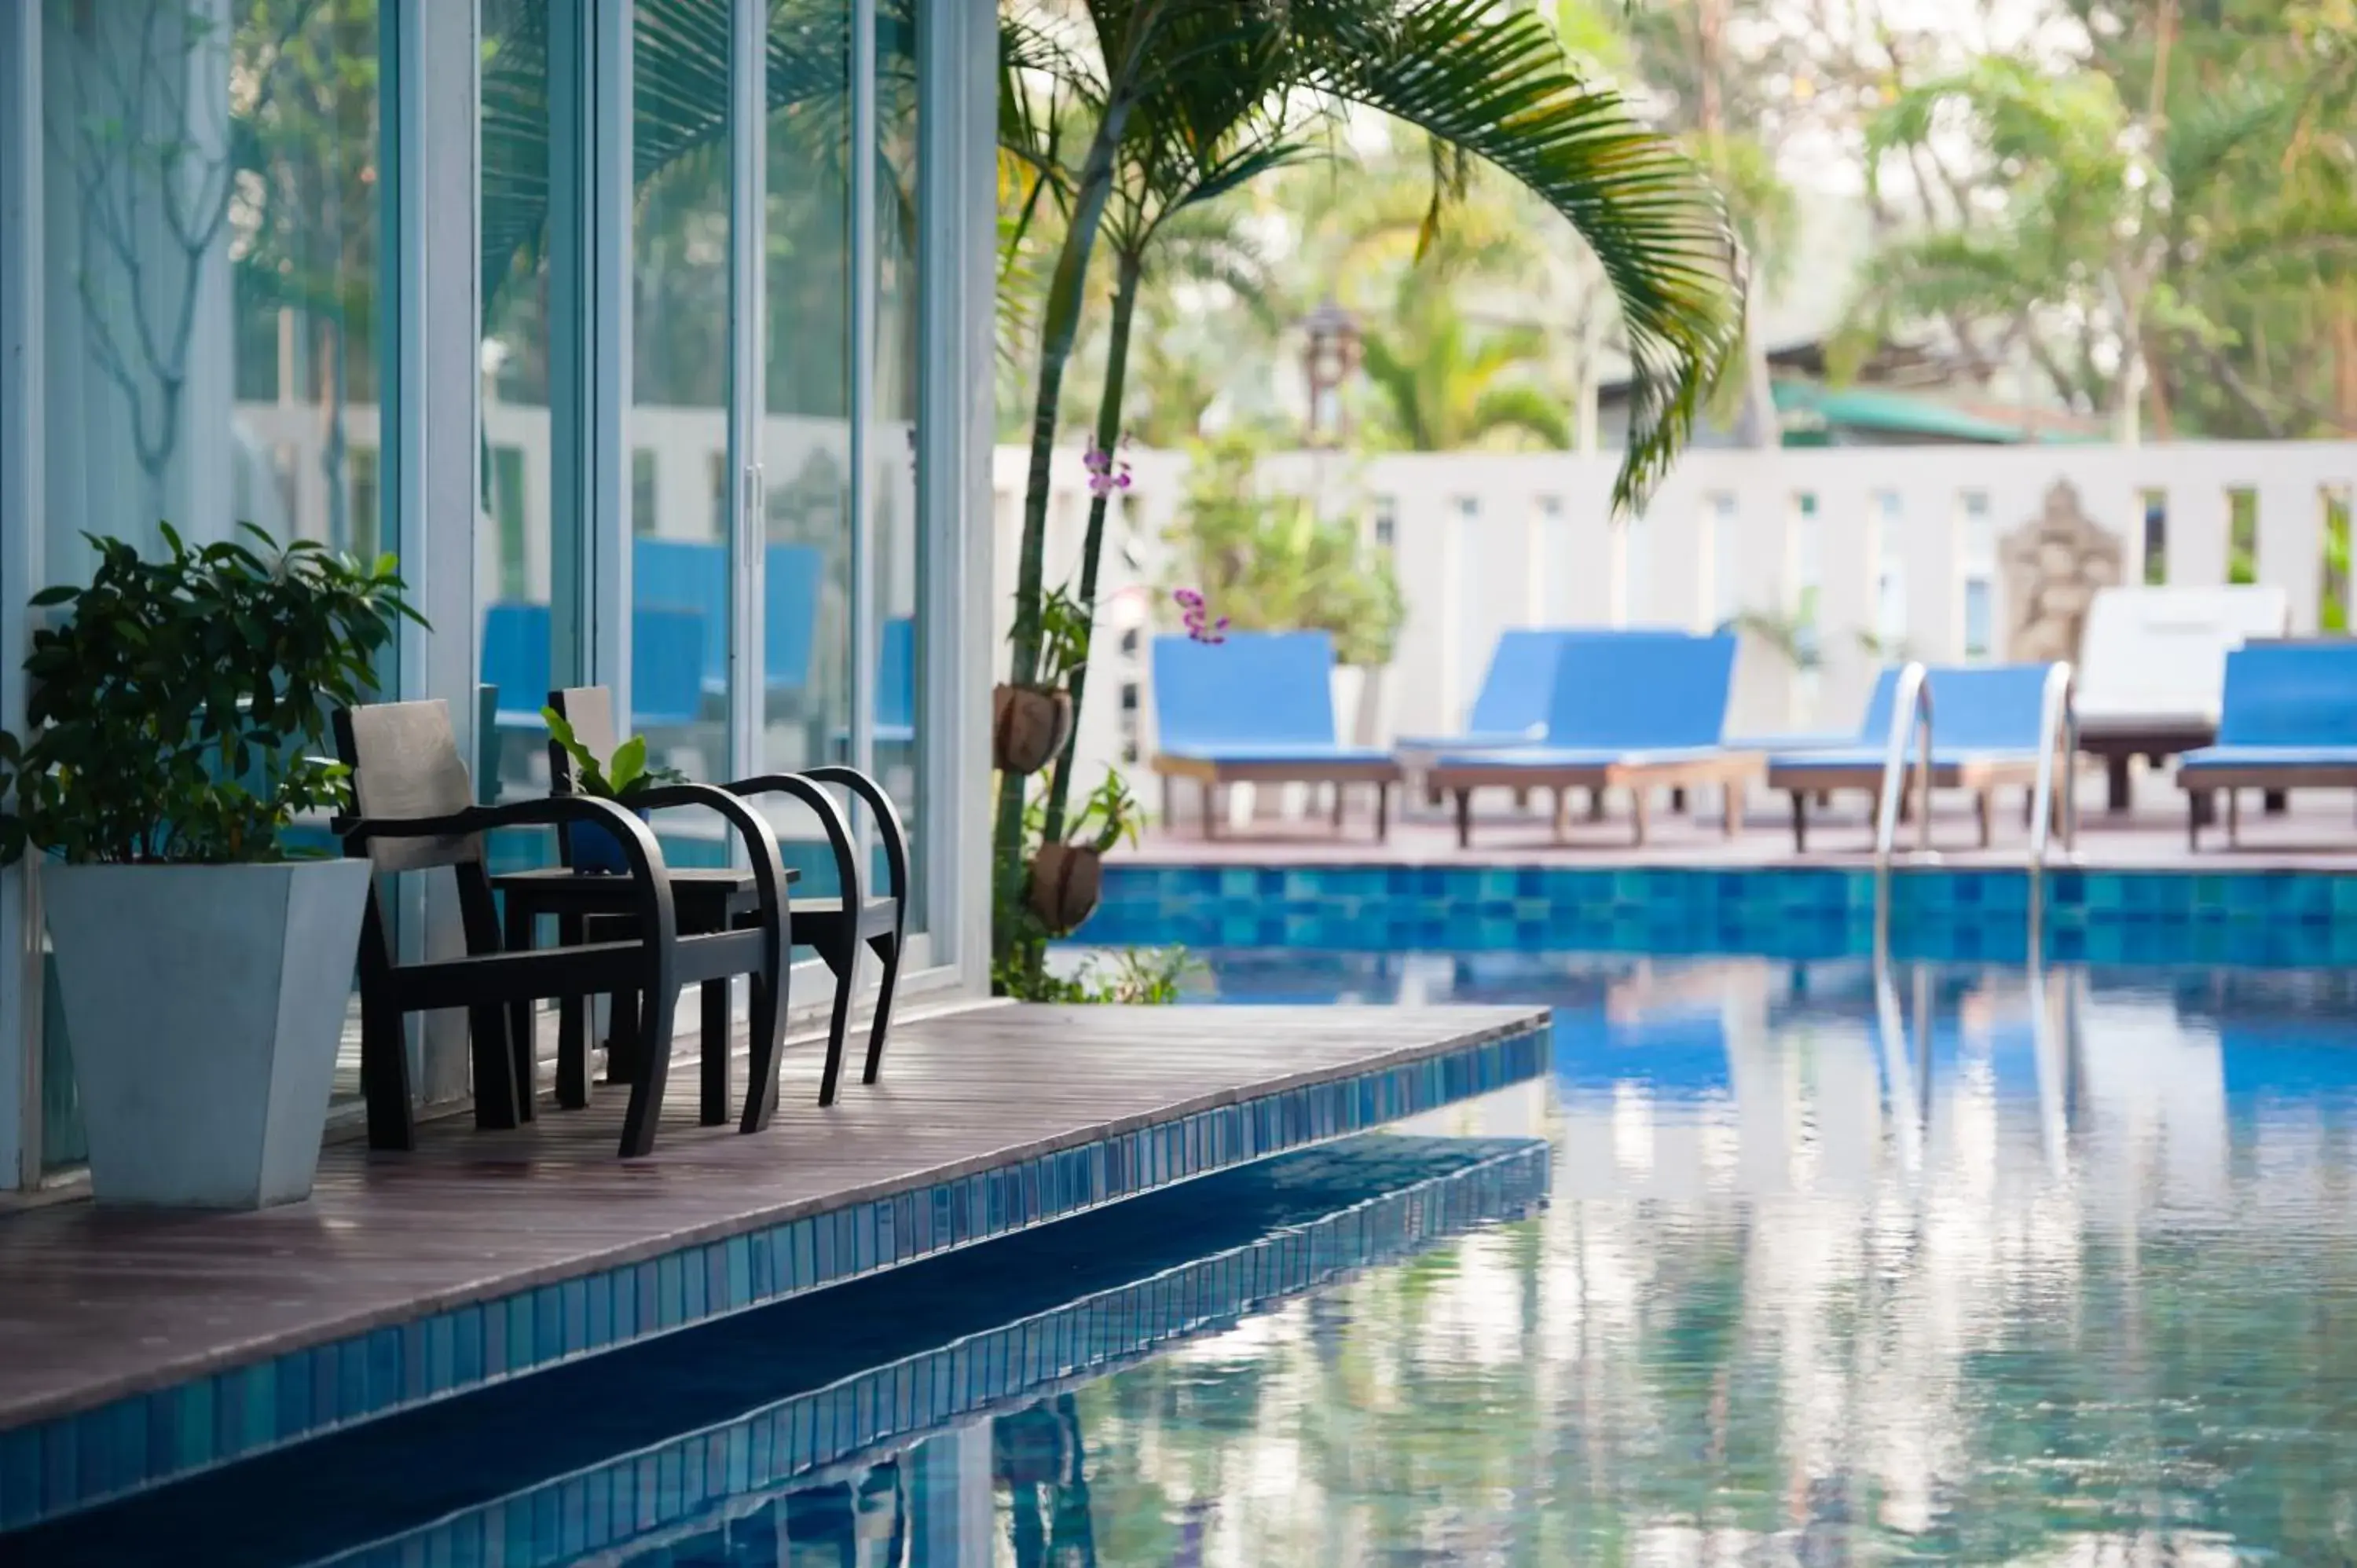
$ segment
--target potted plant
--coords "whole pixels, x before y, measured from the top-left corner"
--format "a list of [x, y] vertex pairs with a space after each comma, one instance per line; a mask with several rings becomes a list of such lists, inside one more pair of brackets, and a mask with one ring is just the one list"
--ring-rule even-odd
[[70, 614], [32, 637], [27, 735], [0, 734], [0, 863], [42, 854], [40, 886], [87, 1133], [93, 1192], [102, 1202], [246, 1208], [305, 1197], [311, 1187], [346, 1010], [371, 865], [363, 859], [305, 858], [285, 838], [298, 814], [348, 809], [346, 769], [319, 757], [331, 709], [373, 694], [372, 660], [411, 610], [389, 555], [363, 564], [302, 541], [281, 549], [264, 532], [192, 548], [167, 526], [167, 557], [149, 562], [121, 540], [92, 539], [100, 562], [89, 585], [48, 588], [32, 605]]
[[[619, 744], [604, 763], [577, 737], [573, 726], [555, 708], [544, 706], [541, 712], [553, 737], [571, 760], [575, 789], [632, 809], [643, 821], [649, 813], [633, 803], [648, 792], [687, 782], [686, 775], [668, 767], [648, 765], [646, 741], [635, 736]], [[621, 846], [609, 831], [595, 824], [576, 823], [568, 828], [569, 860], [574, 871], [599, 874], [627, 874], [630, 866]]]
[[1071, 823], [1065, 842], [1043, 843], [1035, 853], [1029, 868], [1028, 902], [1051, 936], [1065, 936], [1081, 926], [1094, 912], [1102, 895], [1102, 855], [1119, 841], [1136, 842], [1143, 811], [1121, 773], [1110, 768], [1103, 781], [1085, 800]]
[[994, 688], [994, 766], [1004, 772], [1027, 776], [1036, 772], [1060, 753], [1071, 735], [1075, 717], [1067, 686], [1071, 672], [1087, 662], [1091, 628], [1089, 614], [1065, 589], [1056, 588], [1044, 595], [1041, 609], [1041, 649], [1037, 679], [1029, 683], [1001, 682]]

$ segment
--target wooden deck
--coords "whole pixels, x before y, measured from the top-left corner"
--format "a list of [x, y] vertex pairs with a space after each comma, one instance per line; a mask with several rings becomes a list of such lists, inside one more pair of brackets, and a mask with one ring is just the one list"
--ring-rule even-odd
[[815, 1107], [816, 1052], [789, 1051], [776, 1124], [753, 1137], [694, 1125], [695, 1072], [678, 1072], [654, 1156], [626, 1164], [612, 1154], [623, 1096], [606, 1092], [589, 1112], [543, 1113], [519, 1133], [479, 1133], [466, 1121], [428, 1124], [416, 1153], [379, 1155], [353, 1144], [328, 1147], [312, 1201], [257, 1214], [162, 1217], [57, 1204], [0, 1220], [0, 1529], [333, 1426], [999, 1234], [1472, 1095], [1543, 1071], [1544, 1014], [1526, 1009], [1340, 1010], [981, 1006], [897, 1026], [883, 1082]]

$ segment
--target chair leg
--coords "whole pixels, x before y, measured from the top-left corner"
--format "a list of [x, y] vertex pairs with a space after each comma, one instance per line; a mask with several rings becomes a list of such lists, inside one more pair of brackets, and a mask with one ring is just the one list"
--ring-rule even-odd
[[860, 944], [855, 936], [845, 938], [845, 950], [828, 957], [828, 962], [836, 978], [836, 990], [831, 1017], [818, 1103], [823, 1108], [833, 1104], [836, 1096], [847, 1028], [849, 1009], [855, 986]]
[[[870, 945], [881, 961], [882, 968], [862, 1076], [862, 1084], [872, 1085], [878, 1081], [903, 946], [899, 933], [872, 939]], [[1335, 786], [1339, 799], [1341, 786]]]
[[2230, 789], [2225, 791], [2226, 802], [2225, 822], [2227, 840], [2230, 848], [2239, 848], [2239, 789]]
[[1379, 843], [1387, 842], [1389, 815], [1389, 782], [1379, 781], [1377, 785], [1377, 798], [1375, 821], [1376, 839]]
[[1200, 784], [1203, 836], [1207, 842], [1218, 836], [1218, 812], [1219, 801], [1216, 781], [1206, 778]]
[[633, 990], [614, 993], [609, 999], [605, 1081], [610, 1084], [633, 1083], [639, 1075], [643, 1043], [640, 1037], [640, 994]]
[[1650, 804], [1648, 789], [1641, 786], [1631, 789], [1633, 833], [1632, 843], [1641, 848], [1646, 843]]
[[726, 978], [705, 982], [700, 988], [700, 1125], [725, 1126], [729, 1120], [730, 983]]
[[[560, 998], [555, 1097], [558, 1107], [565, 1109], [585, 1109], [591, 1103], [591, 1079], [587, 1060], [587, 1019], [591, 999], [579, 993]], [[583, 939], [581, 918], [576, 914], [559, 917], [559, 943], [567, 946], [578, 946]]]
[[1978, 846], [1986, 850], [1991, 845], [1993, 834], [1994, 792], [1989, 790], [1981, 790], [1975, 796], [1975, 815]]
[[1460, 849], [1469, 848], [1470, 833], [1470, 788], [1459, 788], [1454, 791], [1458, 839]]
[[1343, 825], [1345, 811], [1345, 786], [1337, 780], [1329, 786], [1331, 792], [1331, 825], [1338, 833]]
[[765, 976], [754, 975], [751, 984], [749, 1068], [745, 1108], [739, 1124], [740, 1133], [752, 1133], [770, 1125], [778, 1100], [778, 1076], [787, 1002], [787, 977], [781, 971], [774, 984]]
[[2189, 789], [2186, 793], [2188, 847], [2190, 853], [2198, 853], [2200, 846], [2200, 832], [2202, 825], [2201, 792]]
[[1804, 854], [1806, 847], [1808, 798], [1805, 791], [1796, 789], [1790, 791], [1791, 816], [1795, 854]]
[[1738, 834], [1741, 825], [1743, 788], [1741, 784], [1730, 779], [1722, 785], [1722, 838], [1732, 840]]
[[640, 1055], [619, 1140], [619, 1155], [625, 1158], [641, 1157], [651, 1153], [666, 1090], [677, 995], [675, 988], [647, 989], [637, 993], [639, 1023], [635, 1034]]
[[495, 1005], [468, 1008], [476, 1126], [485, 1130], [510, 1130], [524, 1121], [507, 1030], [506, 1008]]
[[2109, 815], [2121, 815], [2130, 811], [2132, 792], [2131, 767], [2133, 753], [2111, 753], [2105, 757], [2106, 784], [2106, 811]]
[[412, 1109], [406, 1044], [401, 1014], [396, 1007], [370, 1000], [364, 989], [362, 1009], [361, 1079], [366, 1106], [370, 1147], [380, 1150], [408, 1151], [415, 1146], [414, 1121]]
[[[518, 1090], [518, 1116], [522, 1121], [533, 1120], [537, 1088], [535, 1004], [529, 999], [511, 1004], [508, 1010], [507, 1031], [513, 1079]], [[530, 951], [534, 945], [535, 923], [524, 900], [511, 898], [504, 914], [505, 948], [510, 952]]]

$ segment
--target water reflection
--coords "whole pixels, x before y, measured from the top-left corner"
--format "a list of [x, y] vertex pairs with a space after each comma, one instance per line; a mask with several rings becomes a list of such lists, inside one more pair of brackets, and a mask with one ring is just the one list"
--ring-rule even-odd
[[624, 1559], [632, 1563], [1255, 1568], [1373, 1563], [1703, 1565], [2002, 1563], [2100, 1564], [2349, 1563], [2357, 1544], [2357, 983], [2339, 974], [1509, 955], [1372, 956], [1218, 954], [1211, 981], [1220, 997], [1545, 1003], [1556, 1008], [1554, 1075], [1538, 1117], [1555, 1146], [1553, 1203], [1541, 1216], [1420, 1251], [1118, 1371], [935, 1435]]
[[[1220, 996], [1551, 1002], [1556, 1008], [1554, 1205], [1544, 1218], [1398, 1266], [1232, 1336], [1082, 1391], [1099, 1540], [1135, 1548], [1108, 1561], [1160, 1561], [1174, 1520], [1200, 1517], [1204, 1563], [1453, 1562], [1641, 1563], [1960, 1562], [2338, 1563], [2357, 1560], [2357, 1010], [2343, 975], [1588, 957], [1241, 954], [1214, 960]], [[1250, 1387], [1249, 1411], [1202, 1419], [1191, 1392], [1211, 1375]]]

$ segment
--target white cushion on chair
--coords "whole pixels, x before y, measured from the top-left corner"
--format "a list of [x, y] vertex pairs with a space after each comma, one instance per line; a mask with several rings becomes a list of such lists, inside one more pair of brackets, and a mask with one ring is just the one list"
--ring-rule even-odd
[[2093, 729], [2158, 724], [2215, 724], [2219, 718], [2226, 654], [2249, 639], [2282, 636], [2287, 624], [2287, 597], [2281, 588], [2257, 585], [2218, 586], [2130, 586], [2102, 589], [2090, 606], [2076, 679], [2075, 703], [2083, 726]]

